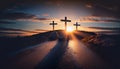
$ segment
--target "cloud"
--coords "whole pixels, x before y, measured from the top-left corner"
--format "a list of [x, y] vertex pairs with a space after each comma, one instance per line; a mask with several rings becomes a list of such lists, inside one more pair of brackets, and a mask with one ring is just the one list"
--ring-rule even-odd
[[103, 20], [106, 22], [118, 22], [119, 24], [120, 20], [118, 19], [119, 20], [115, 19], [117, 20]]
[[36, 17], [35, 15], [28, 14], [24, 13], [17, 12], [13, 13], [2, 13], [0, 17], [0, 19], [6, 19], [11, 20], [24, 19], [28, 19]]
[[34, 20], [50, 20], [50, 18], [34, 18]]
[[7, 28], [0, 28], [0, 31], [5, 32], [12, 32], [10, 31], [15, 32], [20, 32], [33, 33], [37, 33], [39, 32], [25, 30], [19, 29]]
[[81, 16], [80, 21], [87, 22], [115, 22], [119, 23], [120, 21], [120, 19], [118, 18], [112, 17], [108, 17], [96, 16], [85, 16], [87, 17], [82, 17]]
[[95, 29], [106, 30], [111, 30], [116, 31], [120, 31], [120, 28], [111, 28], [99, 27], [87, 27], [90, 28]]
[[[112, 11], [115, 11], [117, 7], [117, 11], [119, 12], [120, 11], [119, 8], [120, 10], [119, 4], [120, 6], [120, 1], [118, 0], [96, 0], [98, 1], [94, 0], [0, 0], [0, 9], [6, 9], [4, 8], [9, 9], [12, 7], [17, 7], [21, 9], [22, 6], [23, 8], [27, 6], [31, 8], [37, 5], [42, 6], [43, 9], [43, 6], [48, 6], [49, 8], [50, 5], [59, 6], [61, 7], [61, 5], [67, 6], [69, 3], [70, 7], [72, 5], [77, 5], [75, 6], [80, 7], [80, 5], [85, 4], [85, 5], [88, 4], [87, 7], [91, 7], [92, 4], [94, 8], [95, 7], [96, 8], [92, 9], [94, 13], [94, 14], [98, 15], [101, 14], [102, 16], [102, 12], [108, 12], [108, 13]], [[112, 13], [116, 14], [114, 12]], [[103, 10], [105, 11], [100, 11]]]
[[42, 14], [42, 16], [49, 16], [49, 14], [45, 13], [46, 14]]
[[4, 21], [0, 21], [0, 24], [15, 24], [15, 22]]
[[17, 35], [22, 36], [27, 36], [40, 33], [43, 32], [50, 31], [50, 30], [36, 29], [34, 31], [24, 30], [20, 29], [8, 28], [0, 28], [0, 36], [19, 36]]
[[26, 21], [35, 22], [39, 22], [43, 21], [50, 20], [49, 18], [32, 18], [30, 19], [17, 19], [17, 21]]
[[41, 33], [37, 31], [32, 31], [19, 29], [9, 28], [0, 28], [0, 36], [19, 36], [17, 35], [22, 36], [29, 36], [34, 34]]
[[12, 20], [25, 21], [35, 21], [36, 22], [37, 21], [50, 20], [49, 18], [40, 18], [35, 15], [25, 13], [19, 12], [15, 12], [13, 13], [1, 13], [0, 18], [0, 20]]

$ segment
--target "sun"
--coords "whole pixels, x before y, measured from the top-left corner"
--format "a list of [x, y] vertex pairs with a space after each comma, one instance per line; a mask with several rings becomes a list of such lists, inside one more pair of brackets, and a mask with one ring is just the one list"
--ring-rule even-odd
[[69, 28], [68, 26], [66, 31], [68, 32], [72, 32], [74, 29], [73, 28], [69, 26]]

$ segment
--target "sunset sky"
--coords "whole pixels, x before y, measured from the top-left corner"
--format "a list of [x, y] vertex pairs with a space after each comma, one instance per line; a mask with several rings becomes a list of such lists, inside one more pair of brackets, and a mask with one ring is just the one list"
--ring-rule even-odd
[[120, 26], [120, 13], [119, 15], [120, 9], [120, 1], [118, 0], [0, 0], [0, 36], [6, 35], [7, 36], [11, 35], [14, 36], [18, 35], [21, 36], [26, 35], [30, 35], [35, 34], [40, 32], [52, 30], [52, 26], [48, 25], [53, 21], [54, 21], [59, 24], [55, 26], [55, 29], [64, 29], [64, 22], [61, 22], [60, 19], [64, 19], [65, 16], [73, 22], [68, 23], [68, 26], [70, 26], [74, 28], [73, 24], [77, 22], [82, 25], [79, 28], [79, 30], [92, 31], [115, 31], [119, 32]]

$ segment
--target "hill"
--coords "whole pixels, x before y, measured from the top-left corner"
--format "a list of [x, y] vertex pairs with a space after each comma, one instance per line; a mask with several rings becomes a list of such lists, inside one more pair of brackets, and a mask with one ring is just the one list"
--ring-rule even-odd
[[[21, 36], [15, 37], [0, 37], [0, 54], [4, 55], [8, 53], [16, 51], [27, 47], [39, 44], [49, 40], [52, 35], [56, 36], [55, 35], [54, 31], [48, 31], [48, 32], [36, 34], [31, 36], [27, 36], [21, 37], [23, 36], [19, 37]], [[56, 38], [55, 36], [53, 39], [50, 40], [52, 40], [55, 40]]]

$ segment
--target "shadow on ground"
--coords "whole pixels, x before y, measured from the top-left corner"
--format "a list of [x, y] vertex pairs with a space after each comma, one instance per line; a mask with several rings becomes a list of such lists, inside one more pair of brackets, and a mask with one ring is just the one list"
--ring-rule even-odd
[[59, 62], [63, 56], [67, 48], [68, 44], [68, 40], [63, 40], [65, 41], [58, 40], [58, 42], [54, 48], [47, 54], [45, 58], [43, 58], [43, 60], [34, 68], [37, 69], [56, 69], [59, 63]]

